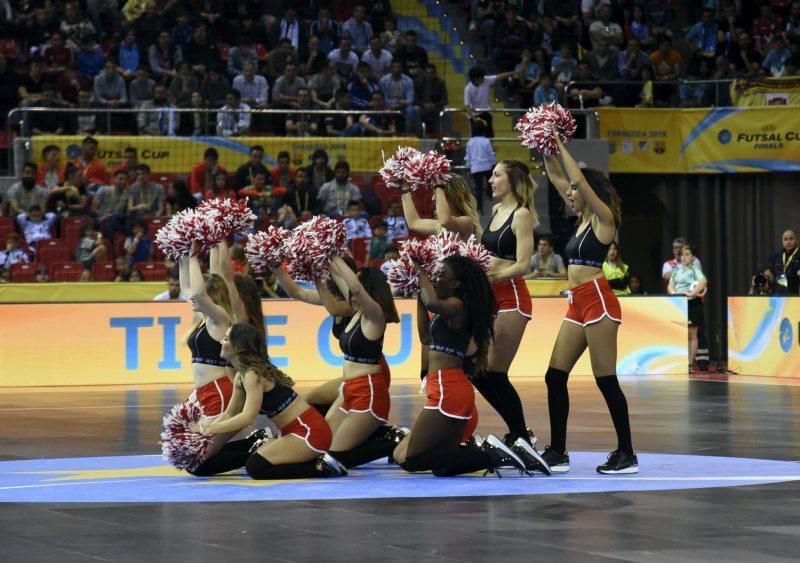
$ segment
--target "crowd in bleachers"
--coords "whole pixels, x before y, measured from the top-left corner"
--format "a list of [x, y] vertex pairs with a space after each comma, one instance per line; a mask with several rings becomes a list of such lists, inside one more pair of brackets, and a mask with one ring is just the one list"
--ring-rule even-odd
[[648, 107], [731, 105], [727, 82], [718, 87], [712, 81], [728, 81], [738, 78], [797, 76], [800, 65], [800, 1], [772, 0], [746, 2], [715, 0], [680, 3], [691, 25], [683, 26], [673, 20], [676, 3], [665, 0], [545, 0], [541, 2], [473, 1], [471, 5], [472, 29], [479, 33], [484, 43], [484, 54], [492, 58], [501, 71], [516, 71], [506, 84], [511, 100], [522, 107], [558, 100], [572, 108], [588, 108], [603, 105]]
[[[438, 122], [438, 112], [447, 104], [446, 89], [413, 30], [399, 31], [388, 0], [349, 3], [345, 2], [254, 0], [128, 1], [120, 11], [116, 0], [18, 2], [0, 1], [0, 113], [4, 118], [12, 107], [77, 108], [77, 112], [31, 112], [24, 118], [17, 113], [14, 125], [21, 121], [26, 134], [59, 133], [91, 134], [125, 132], [155, 135], [248, 134], [362, 136], [419, 133], [423, 119], [433, 128]], [[308, 114], [307, 110], [345, 110], [352, 115]], [[111, 117], [98, 109], [142, 109]], [[270, 115], [249, 112], [261, 109], [282, 110]], [[371, 115], [369, 111], [393, 111], [397, 114]]]

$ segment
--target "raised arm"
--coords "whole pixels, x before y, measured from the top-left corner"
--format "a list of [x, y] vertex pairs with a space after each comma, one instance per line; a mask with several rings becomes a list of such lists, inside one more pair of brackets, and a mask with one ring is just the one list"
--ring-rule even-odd
[[498, 270], [490, 272], [488, 276], [491, 282], [495, 282], [513, 278], [519, 276], [523, 276], [529, 272], [533, 253], [534, 245], [533, 228], [534, 230], [533, 218], [529, 210], [523, 207], [517, 210], [512, 221], [511, 228], [517, 239], [516, 252], [516, 259], [513, 265]]
[[187, 296], [191, 295], [190, 278], [189, 257], [185, 257], [180, 260], [179, 267], [179, 280], [181, 289], [181, 293], [183, 296]]
[[468, 239], [470, 235], [475, 234], [476, 227], [472, 219], [468, 216], [454, 216], [446, 196], [446, 186], [437, 186], [435, 189], [435, 201], [437, 218], [440, 225], [449, 231], [455, 232], [464, 239]]
[[439, 314], [447, 320], [462, 321], [462, 317], [464, 312], [464, 307], [463, 303], [460, 299], [453, 297], [443, 300], [438, 297], [434, 288], [426, 273], [419, 264], [415, 263], [416, 268], [420, 284], [420, 294], [419, 299], [426, 310], [436, 314]]
[[[219, 333], [223, 333], [231, 323], [226, 310], [213, 302], [206, 292], [205, 283], [197, 256], [192, 256], [189, 261], [190, 297], [198, 306], [202, 314], [206, 317], [209, 330]], [[194, 244], [191, 252], [194, 254]]]
[[417, 327], [419, 339], [422, 346], [428, 346], [430, 343], [430, 326], [428, 312], [420, 296], [417, 298]]
[[597, 217], [603, 225], [615, 229], [616, 227], [614, 216], [611, 210], [598, 196], [586, 180], [578, 164], [568, 151], [561, 141], [558, 135], [554, 135], [568, 176], [570, 180], [570, 185], [575, 186], [590, 209]]
[[210, 265], [211, 273], [215, 273], [221, 276], [227, 285], [233, 316], [232, 323], [241, 323], [248, 324], [249, 318], [246, 309], [235, 284], [234, 275], [230, 255], [230, 251], [226, 240], [224, 238], [216, 247], [212, 248]]
[[272, 270], [279, 284], [290, 297], [298, 301], [314, 305], [324, 305], [321, 297], [317, 292], [300, 287], [289, 275], [282, 265]]
[[566, 178], [560, 162], [557, 156], [552, 155], [550, 156], [545, 156], [544, 161], [547, 174], [550, 181], [564, 201], [568, 203], [567, 194], [570, 184], [569, 180]]
[[335, 257], [331, 263], [331, 272], [335, 277], [337, 284], [342, 283], [347, 287], [342, 290], [343, 294], [347, 295], [346, 291], [349, 292], [350, 297], [354, 299], [359, 308], [368, 320], [377, 323], [385, 322], [383, 311], [378, 303], [376, 303], [365, 289], [356, 275], [340, 257]]
[[440, 222], [433, 219], [424, 219], [420, 217], [407, 184], [404, 184], [401, 193], [401, 198], [404, 216], [409, 229], [416, 232], [427, 235], [436, 234]]
[[[354, 315], [354, 311], [347, 297], [342, 300], [336, 298], [330, 291], [325, 283], [317, 281], [316, 284], [318, 295], [323, 306], [325, 307], [329, 314], [335, 317], [345, 317]], [[349, 291], [344, 293], [345, 296], [349, 295]]]

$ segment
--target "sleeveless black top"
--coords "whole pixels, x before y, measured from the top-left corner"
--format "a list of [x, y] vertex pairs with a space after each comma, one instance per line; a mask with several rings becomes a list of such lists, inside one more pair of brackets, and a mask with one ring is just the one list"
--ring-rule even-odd
[[[515, 235], [511, 229], [511, 226], [515, 212], [520, 207], [517, 207], [509, 216], [502, 226], [496, 230], [492, 231], [488, 228], [482, 232], [481, 243], [492, 255], [502, 259], [516, 261], [517, 244], [517, 240]], [[497, 212], [492, 215], [492, 221]], [[492, 225], [490, 219], [489, 225]]]
[[294, 400], [298, 397], [298, 393], [293, 388], [283, 385], [276, 384], [272, 390], [263, 393], [262, 402], [260, 412], [270, 418], [278, 415], [291, 405]]
[[435, 351], [449, 354], [463, 359], [469, 346], [470, 338], [463, 331], [451, 329], [444, 320], [443, 321], [438, 314], [432, 318], [429, 329], [430, 335], [430, 340], [429, 349]]
[[379, 340], [373, 341], [369, 340], [365, 337], [361, 328], [361, 318], [350, 330], [343, 330], [339, 337], [340, 350], [344, 353], [345, 360], [358, 363], [379, 365], [383, 354], [382, 350], [383, 338], [383, 334]]
[[220, 356], [221, 348], [221, 343], [213, 339], [208, 332], [205, 321], [195, 328], [189, 337], [187, 343], [191, 351], [193, 364], [201, 364], [225, 367], [233, 366], [232, 364]]
[[576, 228], [575, 235], [571, 237], [565, 248], [565, 254], [567, 259], [568, 265], [580, 265], [601, 268], [606, 258], [610, 244], [604, 244], [598, 240], [593, 230], [591, 223], [590, 223], [579, 236], [578, 231], [580, 224]]
[[331, 328], [331, 332], [334, 338], [339, 339], [342, 333], [352, 318], [352, 316], [348, 316], [346, 317], [340, 317], [338, 322], [334, 316]]

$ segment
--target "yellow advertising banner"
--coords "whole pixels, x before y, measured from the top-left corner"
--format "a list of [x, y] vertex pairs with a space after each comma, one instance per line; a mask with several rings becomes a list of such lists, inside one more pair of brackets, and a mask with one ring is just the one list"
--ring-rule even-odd
[[728, 368], [738, 374], [783, 377], [800, 377], [800, 297], [728, 297]]
[[608, 139], [610, 153], [609, 165], [611, 173], [720, 173], [800, 171], [800, 109], [791, 107], [772, 107], [766, 108], [731, 107], [695, 109], [639, 109], [599, 108], [601, 136]]
[[732, 82], [730, 86], [730, 92], [732, 103], [738, 106], [800, 106], [800, 77], [781, 77], [777, 78], [765, 77], [756, 79], [739, 79]]
[[[353, 173], [376, 173], [383, 164], [383, 154], [392, 155], [398, 146], [419, 146], [419, 138], [335, 138], [239, 137], [190, 137], [106, 136], [95, 136], [99, 143], [97, 155], [109, 171], [121, 165], [125, 147], [136, 147], [139, 161], [149, 165], [154, 174], [189, 174], [193, 166], [203, 161], [203, 151], [212, 146], [219, 152], [221, 164], [231, 173], [248, 160], [251, 145], [261, 145], [265, 150], [264, 162], [269, 166], [275, 166], [279, 152], [288, 150], [294, 167], [309, 166], [313, 152], [320, 148], [327, 151], [331, 165], [340, 160], [347, 160]], [[69, 161], [81, 156], [81, 142], [84, 137], [43, 135], [32, 137], [32, 152], [40, 165], [43, 161], [42, 149], [49, 145], [58, 146]]]
[[[191, 323], [192, 313], [185, 303], [150, 302], [115, 304], [0, 304], [0, 386], [50, 386], [163, 383], [182, 384], [191, 382], [190, 354], [182, 339]], [[623, 324], [619, 334], [618, 368], [621, 374], [680, 374], [686, 372], [688, 335], [685, 299], [670, 297], [630, 297], [622, 299]], [[270, 356], [276, 364], [298, 381], [317, 381], [335, 378], [341, 374], [342, 355], [330, 334], [331, 319], [322, 308], [287, 300], [264, 301]], [[540, 298], [533, 301], [533, 320], [529, 323], [511, 371], [512, 376], [543, 376], [567, 305], [565, 298]], [[402, 321], [388, 326], [384, 346], [384, 352], [395, 378], [418, 378], [420, 351], [415, 322], [416, 305], [414, 300], [396, 300]], [[591, 374], [588, 353], [583, 356], [573, 373]]]

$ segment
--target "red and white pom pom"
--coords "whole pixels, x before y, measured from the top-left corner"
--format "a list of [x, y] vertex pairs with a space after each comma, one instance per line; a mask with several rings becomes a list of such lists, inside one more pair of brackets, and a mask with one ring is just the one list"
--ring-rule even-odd
[[256, 220], [256, 216], [248, 206], [248, 199], [235, 201], [230, 198], [221, 199], [217, 198], [204, 201], [196, 208], [199, 212], [221, 223], [223, 233], [226, 238], [235, 233], [243, 233], [250, 230]]
[[197, 423], [204, 417], [201, 405], [194, 401], [187, 401], [176, 405], [163, 417], [163, 429], [161, 436], [162, 455], [165, 461], [179, 469], [193, 470], [203, 462], [212, 440], [212, 436], [190, 431], [190, 427], [193, 423]]
[[439, 265], [438, 252], [436, 244], [436, 237], [432, 236], [423, 240], [411, 239], [401, 242], [399, 250], [399, 260], [391, 260], [387, 275], [388, 281], [398, 294], [407, 296], [419, 292], [419, 281], [414, 262], [418, 263], [426, 273], [430, 279], [435, 279]]
[[329, 262], [335, 257], [345, 254], [347, 247], [346, 232], [343, 224], [324, 216], [316, 216], [312, 219], [297, 226], [292, 232], [288, 245], [291, 260], [287, 268], [290, 275], [296, 279], [310, 282], [327, 279]]
[[459, 252], [462, 256], [469, 258], [474, 261], [487, 273], [491, 268], [491, 254], [480, 242], [474, 235], [471, 235], [466, 242], [461, 241], [461, 248]]
[[544, 104], [536, 108], [531, 108], [513, 127], [520, 132], [518, 138], [525, 147], [533, 149], [546, 156], [552, 156], [558, 153], [558, 149], [554, 133], [558, 134], [562, 143], [568, 142], [574, 134], [577, 128], [575, 120], [571, 113], [561, 106], [554, 102], [550, 104]]
[[282, 261], [288, 258], [289, 254], [288, 242], [291, 236], [291, 232], [285, 228], [279, 227], [269, 226], [266, 231], [260, 231], [250, 236], [245, 246], [244, 251], [249, 263], [255, 272], [263, 272], [274, 268], [280, 265]]
[[406, 165], [405, 176], [412, 190], [423, 189], [429, 189], [433, 190], [436, 186], [448, 183], [452, 177], [451, 170], [451, 164], [445, 155], [434, 151], [429, 151], [425, 153], [420, 153], [415, 157], [409, 160]]
[[195, 225], [198, 215], [196, 211], [192, 209], [187, 209], [176, 214], [169, 220], [167, 224], [160, 228], [156, 235], [155, 243], [166, 256], [174, 261], [179, 261], [183, 258], [188, 257], [191, 249], [191, 245], [194, 240]]
[[397, 294], [403, 296], [409, 296], [413, 295], [419, 291], [419, 279], [414, 265], [407, 255], [398, 259], [390, 260], [387, 272], [387, 280]]
[[378, 171], [383, 179], [388, 189], [400, 189], [406, 180], [406, 164], [419, 155], [419, 151], [411, 147], [399, 147], [393, 156], [385, 160], [383, 167]]

